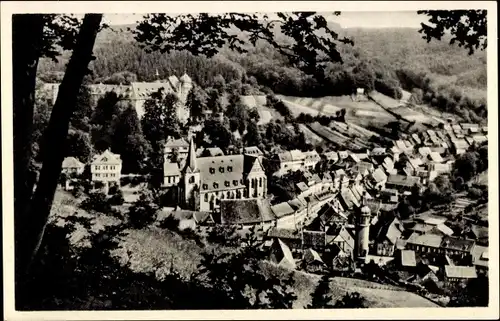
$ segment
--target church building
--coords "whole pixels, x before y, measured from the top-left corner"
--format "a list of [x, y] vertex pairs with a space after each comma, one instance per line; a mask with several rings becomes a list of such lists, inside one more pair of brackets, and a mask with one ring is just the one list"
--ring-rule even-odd
[[265, 198], [267, 193], [267, 178], [263, 168], [261, 156], [247, 155], [227, 155], [197, 158], [195, 146], [192, 137], [189, 146], [188, 156], [184, 166], [181, 170], [179, 188], [180, 204], [187, 209], [202, 211], [211, 211], [220, 208], [220, 201], [224, 199], [254, 199]]

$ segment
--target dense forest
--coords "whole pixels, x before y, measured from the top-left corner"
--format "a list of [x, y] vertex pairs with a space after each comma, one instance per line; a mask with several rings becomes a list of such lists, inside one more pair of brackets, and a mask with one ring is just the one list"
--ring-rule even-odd
[[[173, 74], [179, 76], [186, 72], [203, 88], [217, 86], [217, 76], [222, 76], [227, 84], [234, 81], [248, 84], [257, 81], [261, 88], [269, 88], [273, 93], [295, 96], [315, 97], [329, 95], [343, 95], [350, 94], [359, 87], [380, 92], [394, 98], [401, 98], [401, 89], [413, 92], [416, 103], [426, 103], [441, 110], [456, 113], [468, 121], [478, 121], [487, 117], [486, 94], [486, 52], [478, 52], [470, 57], [462, 48], [450, 45], [445, 41], [427, 43], [415, 29], [406, 28], [392, 29], [338, 29], [340, 34], [350, 37], [354, 42], [354, 46], [341, 45], [339, 49], [344, 63], [330, 63], [326, 68], [321, 81], [289, 65], [284, 57], [269, 45], [261, 43], [242, 54], [225, 49], [211, 59], [200, 56], [194, 56], [185, 52], [173, 52], [169, 54], [147, 53], [136, 44], [127, 26], [116, 26], [99, 33], [94, 52], [97, 59], [90, 65], [94, 75], [88, 81], [108, 83], [126, 83], [132, 81], [153, 81], [158, 77], [165, 78]], [[68, 56], [64, 55], [57, 62], [42, 60], [39, 69], [41, 79], [48, 82], [61, 80]]]

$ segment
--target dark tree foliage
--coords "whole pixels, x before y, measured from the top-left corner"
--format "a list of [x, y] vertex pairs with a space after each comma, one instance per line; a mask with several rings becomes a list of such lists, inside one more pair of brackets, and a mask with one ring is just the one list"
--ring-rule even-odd
[[145, 227], [155, 221], [158, 208], [157, 204], [155, 202], [154, 195], [150, 191], [145, 190], [141, 194], [138, 200], [130, 207], [128, 215], [129, 221], [134, 228], [140, 229]]
[[194, 122], [199, 122], [202, 118], [203, 112], [207, 107], [208, 94], [200, 87], [195, 85], [190, 91], [187, 97], [186, 106], [190, 111], [190, 116]]
[[250, 122], [247, 127], [247, 132], [245, 136], [244, 137], [245, 145], [248, 146], [255, 146], [259, 147], [262, 143], [262, 139], [261, 134], [255, 122]]
[[90, 126], [89, 128], [89, 122], [93, 112], [93, 99], [89, 89], [87, 86], [82, 86], [79, 93], [75, 110], [72, 116], [70, 126], [73, 128], [81, 130], [89, 133]]
[[119, 102], [120, 96], [119, 98], [115, 92], [109, 92], [99, 99], [92, 115], [90, 123], [92, 127], [91, 132], [92, 142], [97, 152], [101, 152], [111, 147], [112, 143], [112, 137], [113, 133], [112, 131], [113, 123], [120, 113]]
[[150, 99], [145, 102], [144, 107], [145, 113], [141, 121], [143, 133], [145, 137], [150, 143], [153, 149], [156, 149], [161, 142], [165, 141], [168, 137], [179, 138], [181, 133], [181, 126], [178, 119], [177, 120], [176, 108], [178, 101], [176, 96], [169, 93], [164, 93], [161, 89], [151, 95]]
[[111, 211], [111, 207], [107, 199], [107, 197], [104, 193], [100, 192], [92, 192], [94, 193], [90, 193], [88, 197], [82, 201], [80, 206], [84, 209], [90, 211], [95, 211], [104, 213], [108, 213]]
[[146, 166], [144, 163], [147, 156], [150, 150], [150, 143], [144, 138], [136, 110], [131, 106], [118, 115], [112, 127], [112, 140], [111, 151], [120, 155], [123, 162], [122, 169], [122, 173], [140, 173]]
[[232, 144], [233, 140], [232, 134], [230, 130], [228, 121], [222, 122], [222, 123], [215, 119], [214, 119], [205, 122], [204, 126], [204, 130], [207, 134], [212, 143], [212, 145], [220, 148], [224, 151], [226, 151], [228, 147]]
[[[278, 19], [270, 20], [267, 15], [263, 15], [239, 13], [229, 13], [217, 15], [204, 14], [169, 16], [165, 14], [152, 14], [146, 15], [133, 32], [137, 41], [148, 51], [159, 51], [166, 53], [176, 50], [186, 50], [196, 55], [214, 56], [223, 45], [227, 44], [231, 50], [241, 53], [249, 51], [244, 46], [247, 41], [255, 46], [258, 40], [262, 40], [268, 43], [281, 54], [288, 58], [291, 63], [296, 65], [308, 73], [317, 74], [319, 69], [323, 69], [326, 62], [342, 60], [337, 48], [338, 43], [353, 43], [350, 39], [342, 38], [335, 32], [329, 29], [326, 18], [313, 12], [295, 12], [293, 13], [277, 13]], [[279, 28], [282, 34], [293, 42], [278, 42], [273, 32], [273, 28]], [[229, 32], [230, 27], [237, 28], [239, 32], [234, 34]], [[335, 12], [336, 16], [341, 13]]]
[[[93, 58], [92, 51], [97, 33], [101, 28], [102, 14], [85, 14], [80, 29], [78, 20], [71, 17], [52, 15], [37, 15], [19, 14], [13, 16], [13, 94], [14, 124], [14, 164], [15, 193], [16, 263], [16, 280], [20, 283], [15, 299], [21, 299], [24, 292], [25, 273], [29, 273], [29, 266], [38, 251], [44, 232], [44, 228], [49, 216], [64, 157], [64, 146], [73, 112], [77, 103], [78, 93], [87, 71], [87, 67]], [[73, 50], [72, 56], [67, 65], [66, 71], [40, 147], [42, 163], [38, 181], [29, 178], [33, 175], [30, 168], [32, 160], [33, 116], [36, 76], [39, 59], [43, 56], [55, 58], [58, 48]]]
[[65, 148], [66, 148], [65, 156], [71, 156], [75, 157], [79, 160], [84, 163], [89, 162], [92, 151], [91, 140], [89, 134], [83, 131], [79, 130], [70, 130], [68, 136]]
[[489, 282], [488, 277], [481, 273], [476, 279], [472, 279], [468, 281], [464, 288], [460, 287], [457, 288], [452, 295], [450, 301], [448, 305], [450, 307], [487, 307], [489, 304]]
[[328, 293], [330, 292], [329, 279], [328, 275], [323, 275], [319, 281], [314, 291], [311, 296], [313, 301], [306, 307], [309, 309], [319, 309], [332, 308], [335, 306], [331, 302], [333, 297]]
[[453, 36], [450, 40], [450, 44], [457, 43], [459, 47], [463, 47], [468, 50], [470, 55], [479, 49], [483, 50], [487, 48], [487, 10], [421, 10], [417, 13], [429, 16], [429, 24], [421, 23], [421, 29], [418, 31], [423, 34], [423, 38], [429, 42], [433, 39], [441, 40], [445, 33], [448, 32]]
[[228, 308], [237, 309], [263, 309], [267, 308], [284, 309], [290, 309], [296, 298], [293, 288], [294, 281], [291, 273], [288, 279], [283, 280], [273, 275], [269, 276], [261, 268], [262, 260], [268, 256], [261, 248], [261, 244], [257, 239], [254, 230], [246, 241], [245, 246], [238, 248], [236, 252], [230, 253], [223, 252], [219, 253], [205, 253], [200, 264], [199, 271], [195, 276], [195, 280], [210, 290], [216, 298], [224, 298], [218, 305]]
[[366, 308], [366, 302], [365, 298], [359, 293], [357, 292], [354, 292], [350, 293], [346, 293], [346, 294], [342, 299], [337, 301], [334, 306], [336, 308], [348, 309], [353, 308]]

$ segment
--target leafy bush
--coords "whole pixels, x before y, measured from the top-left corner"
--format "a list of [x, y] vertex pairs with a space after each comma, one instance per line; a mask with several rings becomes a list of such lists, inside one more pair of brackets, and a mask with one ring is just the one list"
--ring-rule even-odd
[[130, 207], [128, 215], [129, 220], [133, 227], [140, 229], [150, 224], [155, 220], [157, 212], [159, 208], [154, 201], [154, 198], [151, 192], [145, 189], [141, 194], [138, 200]]
[[105, 194], [101, 192], [94, 192], [90, 194], [89, 195], [89, 196], [81, 202], [81, 208], [88, 211], [95, 211], [105, 213], [109, 213], [111, 210], [111, 206], [108, 201], [107, 198], [106, 194]]
[[123, 192], [120, 190], [118, 190], [115, 194], [110, 197], [109, 202], [112, 205], [123, 205], [124, 201], [124, 199]]

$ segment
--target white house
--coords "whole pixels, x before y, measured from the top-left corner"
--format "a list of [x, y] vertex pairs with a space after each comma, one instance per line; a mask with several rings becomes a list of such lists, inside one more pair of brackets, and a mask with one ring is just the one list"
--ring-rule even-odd
[[122, 162], [120, 155], [112, 153], [109, 149], [100, 154], [94, 157], [91, 164], [91, 175], [93, 183], [98, 182], [102, 182], [107, 190], [111, 182], [120, 186], [120, 178], [121, 174]]
[[84, 164], [74, 157], [67, 157], [63, 160], [62, 167], [62, 173], [64, 173], [68, 175], [74, 174], [78, 175], [82, 174], [84, 170], [85, 164]]
[[277, 173], [279, 175], [281, 175], [301, 169], [305, 166], [305, 160], [306, 156], [299, 150], [291, 150], [293, 151], [288, 151], [281, 153], [277, 155], [277, 160], [279, 164], [279, 169]]

